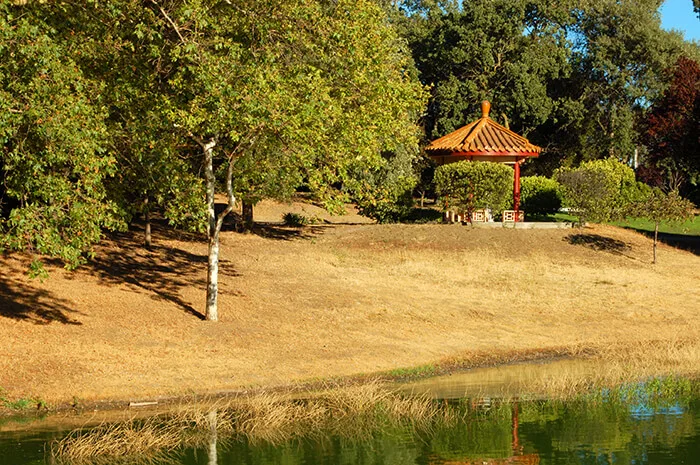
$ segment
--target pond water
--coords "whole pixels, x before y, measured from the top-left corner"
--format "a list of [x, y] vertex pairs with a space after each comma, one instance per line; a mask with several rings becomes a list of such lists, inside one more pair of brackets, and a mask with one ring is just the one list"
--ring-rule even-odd
[[[87, 462], [104, 464], [139, 463], [178, 465], [355, 464], [483, 465], [488, 464], [631, 464], [700, 464], [700, 389], [697, 383], [683, 382], [680, 389], [657, 380], [649, 384], [632, 385], [616, 391], [602, 391], [591, 397], [568, 402], [538, 400], [502, 402], [487, 396], [469, 399], [454, 396], [458, 383], [450, 385], [447, 395], [435, 388], [435, 402], [458, 413], [455, 421], [418, 430], [401, 425], [374, 432], [358, 440], [332, 434], [297, 439], [277, 445], [261, 442], [253, 443], [244, 439], [222, 441], [213, 434], [205, 447], [177, 449], [162, 459], [137, 459]], [[67, 432], [48, 421], [29, 424], [25, 428], [7, 420], [0, 420], [0, 465], [46, 465], [55, 463], [46, 452], [51, 442], [65, 436]], [[436, 386], [444, 385], [447, 380], [439, 379]], [[416, 390], [415, 384], [406, 389]]]

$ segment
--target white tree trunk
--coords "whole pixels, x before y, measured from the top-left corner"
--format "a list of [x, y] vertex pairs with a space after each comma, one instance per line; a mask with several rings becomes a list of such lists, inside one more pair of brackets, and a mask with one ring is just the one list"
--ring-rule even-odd
[[217, 142], [213, 138], [201, 144], [204, 153], [205, 163], [205, 172], [207, 195], [208, 219], [207, 227], [208, 245], [208, 267], [205, 317], [207, 321], [218, 321], [218, 279], [219, 257], [219, 231], [217, 227], [217, 221], [215, 209], [215, 178], [213, 166], [213, 150]]
[[216, 182], [213, 165], [213, 151], [217, 141], [213, 137], [206, 141], [199, 138], [195, 138], [202, 148], [204, 153], [208, 216], [207, 226], [208, 246], [208, 266], [206, 308], [205, 317], [207, 321], [218, 321], [218, 282], [219, 260], [220, 234], [225, 218], [235, 207], [235, 199], [232, 182], [234, 155], [229, 155], [226, 181], [227, 203], [226, 209], [217, 216], [215, 209], [215, 194]]
[[151, 248], [152, 244], [151, 231], [150, 208], [148, 195], [146, 195], [144, 199], [144, 205], [145, 227], [145, 231], [144, 244], [146, 248]]
[[657, 262], [657, 248], [658, 236], [659, 222], [655, 221], [654, 237], [653, 244], [653, 262], [651, 263], [656, 264]]

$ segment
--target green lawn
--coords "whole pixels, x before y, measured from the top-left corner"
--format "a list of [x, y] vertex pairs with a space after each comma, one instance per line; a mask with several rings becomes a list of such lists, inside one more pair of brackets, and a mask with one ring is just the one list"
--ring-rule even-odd
[[[661, 223], [659, 229], [660, 233], [683, 235], [700, 236], [700, 215], [696, 215], [693, 219], [680, 223]], [[654, 223], [648, 220], [639, 218], [637, 219], [628, 219], [624, 221], [612, 222], [611, 224], [622, 227], [642, 231], [654, 232]]]
[[[665, 222], [660, 224], [659, 230], [661, 233], [692, 236], [700, 236], [700, 215], [696, 215], [693, 219], [680, 223]], [[629, 219], [622, 221], [611, 222], [610, 224], [621, 227], [639, 231], [654, 232], [654, 223], [645, 219], [638, 218], [636, 219]], [[577, 222], [577, 217], [564, 213], [557, 213], [553, 215], [528, 216], [527, 221], [544, 221], [567, 222]]]

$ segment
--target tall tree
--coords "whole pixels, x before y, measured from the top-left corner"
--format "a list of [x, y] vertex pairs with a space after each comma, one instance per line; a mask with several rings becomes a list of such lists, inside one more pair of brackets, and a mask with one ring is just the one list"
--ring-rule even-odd
[[463, 125], [477, 113], [479, 102], [489, 99], [498, 110], [494, 118], [526, 134], [548, 119], [558, 103], [550, 97], [549, 83], [567, 75], [569, 51], [566, 46], [567, 10], [554, 7], [546, 2], [491, 0], [457, 2], [419, 1], [402, 3], [406, 17], [398, 22], [411, 47], [421, 80], [432, 87], [432, 96], [425, 120], [426, 136], [430, 139], [444, 135]]
[[51, 27], [44, 22], [43, 15], [35, 15], [32, 10], [5, 2], [0, 5], [0, 174], [1, 178], [0, 193], [0, 246], [16, 250], [25, 250], [62, 259], [69, 268], [81, 263], [102, 234], [102, 227], [113, 228], [122, 226], [115, 214], [116, 206], [107, 200], [103, 180], [115, 172], [116, 160], [107, 150], [106, 111], [95, 102], [95, 96], [105, 91], [103, 84], [85, 77]]
[[400, 29], [409, 41], [421, 80], [432, 87], [432, 96], [424, 121], [427, 137], [431, 139], [445, 134], [477, 116], [477, 104], [485, 98], [491, 100], [498, 111], [494, 117], [545, 148], [545, 154], [533, 163], [543, 172], [550, 172], [560, 164], [576, 164], [583, 160], [613, 156], [622, 160], [630, 160], [639, 144], [639, 120], [668, 84], [666, 71], [681, 54], [697, 55], [700, 49], [696, 44], [684, 42], [681, 35], [662, 30], [658, 10], [660, 0], [597, 0], [552, 2], [548, 0], [520, 1], [480, 0], [465, 2], [426, 0], [407, 0], [399, 3], [404, 15], [396, 15]]
[[[155, 15], [134, 26], [148, 32], [154, 43], [148, 50], [157, 49], [167, 107], [166, 114], [174, 129], [187, 136], [198, 145], [205, 173], [208, 211], [209, 265], [206, 312], [207, 319], [216, 320], [219, 237], [225, 216], [234, 208], [239, 195], [283, 195], [302, 181], [330, 206], [342, 200], [330, 186], [349, 177], [355, 170], [370, 169], [383, 163], [379, 151], [416, 143], [416, 127], [412, 121], [422, 105], [422, 87], [405, 73], [408, 62], [404, 46], [388, 24], [384, 12], [371, 1], [306, 2], [302, 1], [200, 1], [149, 3]], [[225, 211], [217, 215], [214, 208], [218, 172], [222, 174], [228, 201]]]
[[645, 114], [649, 103], [657, 99], [667, 85], [666, 71], [686, 49], [693, 46], [684, 42], [679, 34], [664, 31], [661, 27], [658, 9], [661, 3], [657, 0], [630, 1], [593, 0], [571, 10], [575, 20], [570, 30], [573, 40], [572, 64], [574, 72], [565, 89], [578, 101], [580, 113], [574, 124], [566, 130], [575, 133], [575, 138], [569, 139], [570, 149], [580, 160], [612, 156], [623, 161], [630, 161], [639, 142], [639, 129], [635, 123]]
[[645, 166], [644, 173], [648, 181], [662, 184], [670, 190], [682, 189], [688, 183], [695, 185], [700, 181], [700, 63], [682, 56], [673, 68], [671, 85], [659, 100], [654, 103], [644, 123], [645, 130], [643, 139], [649, 151]]

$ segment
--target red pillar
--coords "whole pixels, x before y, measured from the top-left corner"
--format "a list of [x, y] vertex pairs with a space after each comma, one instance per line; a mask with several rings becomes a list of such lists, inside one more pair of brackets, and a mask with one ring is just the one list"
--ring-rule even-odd
[[513, 193], [514, 197], [513, 197], [515, 216], [515, 222], [519, 221], [519, 213], [520, 191], [520, 165], [519, 160], [520, 159], [516, 158], [514, 169], [514, 189]]

